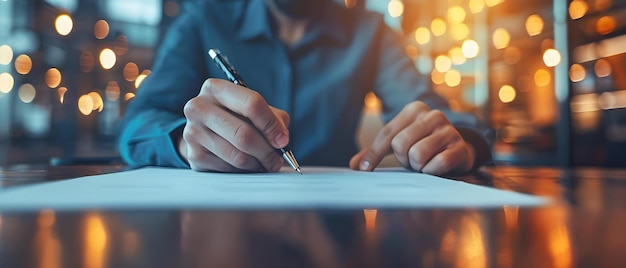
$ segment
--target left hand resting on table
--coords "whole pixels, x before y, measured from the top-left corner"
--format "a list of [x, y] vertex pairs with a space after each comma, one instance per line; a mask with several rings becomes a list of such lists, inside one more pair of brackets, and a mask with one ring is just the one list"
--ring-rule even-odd
[[382, 128], [369, 148], [365, 148], [350, 159], [350, 167], [355, 170], [372, 171], [386, 155], [393, 153], [398, 160], [405, 168], [436, 175], [467, 172], [473, 167], [475, 155], [473, 147], [466, 142], [442, 112], [438, 110], [430, 110], [426, 104], [420, 101], [415, 101], [405, 106], [401, 112]]

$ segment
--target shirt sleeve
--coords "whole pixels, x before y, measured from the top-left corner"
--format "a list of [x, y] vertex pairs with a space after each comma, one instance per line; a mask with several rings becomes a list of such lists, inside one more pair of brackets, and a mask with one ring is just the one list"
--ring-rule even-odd
[[476, 154], [474, 169], [479, 167], [491, 159], [490, 130], [480, 127], [476, 117], [470, 114], [456, 113], [451, 111], [446, 100], [432, 90], [429, 78], [418, 72], [413, 61], [406, 54], [405, 49], [406, 43], [403, 37], [388, 27], [381, 19], [377, 25], [376, 36], [379, 43], [375, 49], [378, 51], [378, 69], [373, 92], [381, 99], [383, 106], [383, 121], [388, 122], [401, 111], [404, 106], [413, 101], [418, 100], [423, 101], [432, 109], [438, 109], [445, 113], [449, 120], [457, 129], [466, 142], [473, 146]]
[[197, 8], [188, 5], [187, 12], [182, 12], [180, 16], [169, 29], [160, 47], [156, 57], [152, 72], [143, 82], [128, 107], [120, 124], [120, 133], [118, 139], [118, 145], [121, 156], [132, 167], [151, 165], [177, 167], [189, 167], [187, 163], [181, 158], [178, 152], [176, 143], [182, 134], [182, 130], [186, 122], [183, 112], [183, 108], [186, 102], [198, 94], [207, 72], [206, 68], [205, 57], [201, 54], [204, 50], [201, 40], [200, 21], [201, 15]]

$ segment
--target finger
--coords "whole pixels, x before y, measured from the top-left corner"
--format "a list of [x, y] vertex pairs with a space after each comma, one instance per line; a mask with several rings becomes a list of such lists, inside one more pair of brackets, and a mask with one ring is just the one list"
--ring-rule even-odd
[[281, 119], [282, 121], [283, 126], [287, 129], [288, 129], [290, 122], [290, 117], [288, 113], [283, 110], [270, 106], [270, 108], [277, 118]]
[[421, 171], [426, 164], [436, 155], [451, 145], [450, 144], [457, 138], [454, 133], [450, 134], [448, 131], [440, 130], [433, 133], [419, 141], [412, 146], [410, 148], [406, 157], [408, 157], [409, 161], [409, 167], [414, 170]]
[[282, 124], [277, 116], [272, 112], [264, 98], [257, 92], [247, 88], [219, 79], [207, 79], [202, 88], [203, 92], [207, 91], [211, 97], [215, 99], [220, 104], [232, 111], [249, 119], [257, 129], [259, 129], [269, 143], [275, 148], [284, 148], [289, 143], [288, 131], [286, 127]]
[[438, 154], [430, 161], [423, 167], [422, 172], [435, 175], [441, 175], [453, 173], [458, 171], [462, 171], [469, 170], [470, 166], [464, 165], [464, 163], [469, 163], [468, 158], [467, 150], [464, 146], [460, 145], [449, 148]]
[[354, 170], [359, 170], [360, 168], [359, 166], [363, 157], [368, 150], [368, 148], [365, 148], [352, 157], [349, 163], [350, 168]]
[[394, 137], [391, 142], [392, 151], [402, 166], [409, 168], [411, 166], [408, 156], [409, 155], [408, 151], [412, 146], [435, 131], [443, 125], [449, 124], [444, 114], [437, 110], [433, 110], [426, 113], [411, 123]]
[[197, 126], [192, 123], [187, 125], [183, 133], [183, 135], [188, 144], [187, 153], [188, 161], [194, 170], [200, 169], [227, 172], [239, 172], [243, 170], [259, 172], [262, 168], [261, 164], [255, 158], [240, 151], [227, 141], [212, 131], [201, 126]]
[[392, 153], [391, 142], [396, 135], [423, 114], [428, 111], [428, 107], [423, 102], [414, 102], [402, 108], [403, 110], [379, 131], [372, 144], [362, 158], [359, 164], [359, 170], [370, 171], [374, 169], [386, 155]]
[[206, 127], [216, 134], [215, 140], [220, 142], [212, 145], [215, 147], [208, 147], [210, 151], [214, 153], [235, 167], [245, 169], [251, 164], [248, 156], [254, 157], [267, 171], [277, 171], [283, 163], [281, 156], [269, 145], [265, 139], [254, 126], [250, 125], [247, 121], [242, 119], [223, 109], [214, 109], [209, 112], [205, 118]]

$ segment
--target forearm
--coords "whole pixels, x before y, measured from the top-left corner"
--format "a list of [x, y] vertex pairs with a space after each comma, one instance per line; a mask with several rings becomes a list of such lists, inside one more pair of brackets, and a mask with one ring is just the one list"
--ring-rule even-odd
[[186, 121], [184, 117], [162, 110], [146, 110], [138, 113], [134, 115], [125, 122], [119, 140], [119, 150], [122, 157], [132, 167], [155, 165], [153, 166], [162, 166], [188, 168], [188, 164], [180, 157], [178, 150], [178, 141], [182, 132], [182, 128]]

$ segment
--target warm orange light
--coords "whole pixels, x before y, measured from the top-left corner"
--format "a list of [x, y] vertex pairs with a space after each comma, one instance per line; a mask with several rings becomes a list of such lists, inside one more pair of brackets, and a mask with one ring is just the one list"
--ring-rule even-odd
[[514, 101], [516, 97], [516, 92], [514, 88], [511, 86], [509, 85], [505, 85], [501, 87], [498, 94], [500, 101], [504, 103], [509, 103]]
[[445, 82], [445, 74], [443, 73], [438, 72], [437, 70], [433, 70], [431, 74], [431, 79], [434, 84], [439, 85], [446, 83]]
[[149, 70], [145, 70], [140, 74], [139, 74], [135, 81], [135, 87], [138, 89], [143, 81], [144, 81], [144, 79], [148, 77], [151, 73], [151, 71]]
[[81, 71], [86, 72], [90, 72], [93, 70], [95, 63], [94, 54], [89, 51], [83, 51], [81, 54], [80, 59], [79, 57]]
[[94, 28], [94, 36], [98, 39], [103, 39], [107, 37], [109, 33], [110, 30], [108, 22], [104, 20], [99, 20], [95, 23]]
[[412, 59], [416, 59], [419, 55], [419, 51], [417, 47], [413, 45], [407, 45], [405, 49], [405, 51], [410, 58]]
[[430, 42], [431, 37], [430, 32], [430, 30], [424, 27], [419, 27], [415, 32], [415, 39], [417, 43], [422, 45], [427, 43]]
[[439, 55], [441, 56], [437, 56], [435, 60], [435, 68], [438, 72], [443, 73], [444, 73], [450, 70], [452, 66], [452, 62], [450, 58], [449, 57], [444, 55]]
[[51, 210], [46, 209], [46, 210], [39, 211], [38, 222], [39, 227], [48, 228], [46, 227], [51, 227], [55, 222], [56, 217], [55, 216], [55, 212]]
[[84, 115], [90, 115], [94, 109], [94, 103], [92, 98], [88, 95], [83, 95], [79, 98], [78, 103], [78, 108], [80, 112]]
[[398, 17], [402, 15], [404, 11], [404, 5], [401, 1], [397, 0], [391, 0], [388, 4], [388, 12], [391, 17]]
[[605, 59], [599, 59], [596, 63], [594, 67], [595, 72], [597, 77], [607, 77], [611, 75], [612, 71], [611, 65], [609, 61]]
[[380, 100], [373, 92], [368, 92], [370, 93], [367, 93], [364, 99], [364, 105], [365, 105], [364, 109], [369, 112], [377, 112], [381, 111], [382, 107], [382, 103]]
[[123, 75], [125, 79], [126, 80], [130, 82], [135, 81], [137, 78], [139, 74], [139, 70], [137, 65], [133, 62], [130, 62], [126, 64], [123, 71]]
[[544, 22], [542, 18], [538, 15], [537, 14], [533, 14], [528, 17], [525, 24], [526, 30], [530, 37], [531, 36], [535, 36], [541, 34], [543, 30], [544, 26]]
[[59, 70], [55, 68], [51, 68], [46, 72], [45, 77], [45, 81], [49, 88], [54, 88], [58, 87], [61, 82], [62, 78], [62, 76]]
[[97, 92], [91, 92], [87, 94], [92, 100], [93, 104], [92, 110], [95, 111], [101, 112], [103, 109], [104, 104], [103, 101], [102, 96]]
[[24, 84], [18, 88], [18, 96], [21, 101], [25, 103], [30, 103], [35, 99], [36, 95], [36, 91], [34, 87], [30, 84]]
[[555, 49], [548, 49], [544, 52], [543, 56], [543, 60], [546, 66], [549, 67], [554, 67], [561, 63], [561, 56], [559, 51]]
[[596, 23], [596, 29], [599, 34], [604, 35], [608, 34], [614, 31], [617, 25], [617, 23], [615, 19], [611, 16], [602, 16]]
[[439, 18], [435, 18], [437, 19], [433, 19], [431, 23], [431, 30], [434, 36], [440, 36], [444, 34], [447, 30], [447, 26], [445, 21]]
[[574, 20], [579, 19], [586, 15], [589, 9], [589, 7], [586, 1], [582, 0], [574, 0], [570, 3], [569, 8], [569, 13], [570, 17]]
[[375, 229], [376, 224], [377, 210], [375, 209], [364, 209], [363, 211], [365, 219], [366, 231], [369, 232], [373, 232]]
[[124, 96], [124, 100], [127, 101], [128, 101], [135, 97], [135, 94], [130, 92], [128, 94], [127, 92]]
[[72, 31], [73, 27], [73, 21], [72, 19], [69, 15], [65, 14], [61, 14], [56, 18], [55, 23], [55, 28], [58, 34], [62, 36], [66, 36]]
[[14, 79], [12, 75], [8, 73], [0, 73], [0, 93], [8, 93], [13, 89], [14, 83]]
[[534, 79], [535, 83], [538, 87], [541, 87], [546, 86], [550, 84], [552, 79], [551, 74], [545, 69], [538, 69], [535, 73], [534, 75]]
[[482, 11], [483, 11], [485, 5], [484, 0], [470, 0], [469, 3], [470, 11], [475, 14], [479, 13]]
[[113, 68], [116, 62], [116, 56], [112, 49], [106, 48], [101, 51], [99, 58], [100, 62], [100, 63], [103, 69], [108, 69], [106, 70]]
[[573, 82], [579, 82], [585, 79], [586, 75], [586, 71], [584, 67], [582, 65], [578, 64], [574, 64], [570, 67], [569, 74], [570, 80]]
[[108, 239], [107, 231], [105, 227], [105, 224], [100, 215], [94, 213], [90, 213], [86, 215], [84, 223], [84, 252], [83, 267], [90, 268], [100, 268], [107, 267], [107, 249]]
[[506, 0], [485, 0], [485, 4], [489, 7], [491, 7], [495, 6], [504, 2]]
[[595, 9], [599, 11], [607, 9], [612, 6], [612, 0], [595, 0], [594, 7]]
[[6, 65], [10, 64], [12, 59], [13, 59], [13, 51], [11, 47], [7, 45], [4, 45], [0, 46], [0, 65]]
[[17, 73], [24, 75], [29, 74], [32, 69], [32, 61], [30, 57], [28, 55], [22, 54], [17, 57], [14, 64]]
[[451, 32], [451, 34], [454, 40], [462, 40], [468, 37], [469, 35], [469, 28], [466, 24], [462, 23], [458, 23], [460, 24], [456, 24], [452, 25]]
[[460, 85], [461, 79], [461, 73], [458, 71], [453, 69], [445, 73], [445, 77], [444, 77], [446, 85], [450, 87], [455, 87], [459, 85]]
[[462, 51], [464, 56], [469, 59], [474, 58], [478, 55], [479, 51], [479, 46], [477, 42], [473, 40], [469, 39], [463, 42], [462, 47]]
[[64, 102], [64, 96], [68, 90], [66, 87], [60, 87], [57, 89], [57, 93], [59, 98], [59, 101], [62, 105]]
[[465, 57], [463, 54], [462, 49], [459, 47], [453, 47], [449, 52], [449, 56], [451, 59], [453, 64], [456, 65], [460, 65], [465, 63], [467, 59]]
[[494, 31], [492, 38], [493, 43], [496, 49], [503, 49], [507, 47], [508, 47], [510, 40], [510, 35], [506, 29], [502, 28], [499, 28]]
[[110, 81], [107, 86], [105, 91], [106, 99], [109, 101], [116, 101], [119, 99], [120, 93], [120, 88], [117, 82], [115, 81]]
[[452, 23], [460, 23], [464, 21], [466, 17], [466, 11], [460, 6], [453, 6], [448, 9], [447, 16], [448, 21]]

